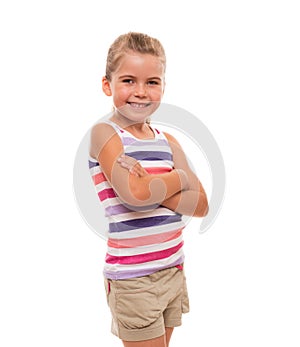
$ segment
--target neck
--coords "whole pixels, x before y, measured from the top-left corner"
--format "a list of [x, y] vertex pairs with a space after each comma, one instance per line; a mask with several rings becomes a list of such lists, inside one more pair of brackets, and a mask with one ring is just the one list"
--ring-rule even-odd
[[114, 112], [114, 113], [110, 119], [112, 121], [121, 127], [125, 129], [131, 133], [135, 136], [142, 139], [145, 138], [154, 138], [155, 136], [152, 129], [146, 121], [138, 123], [125, 118], [126, 117], [120, 116], [119, 112]]
[[125, 116], [119, 115], [121, 114], [117, 111], [115, 111], [110, 119], [110, 120], [114, 122], [123, 128], [125, 128], [129, 127], [142, 130], [147, 123], [146, 122], [146, 120], [142, 122], [133, 121], [124, 117]]

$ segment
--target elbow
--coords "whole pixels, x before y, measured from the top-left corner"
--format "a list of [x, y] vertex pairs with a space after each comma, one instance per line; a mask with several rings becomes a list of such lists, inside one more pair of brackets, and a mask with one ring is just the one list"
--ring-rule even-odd
[[121, 194], [119, 192], [118, 196], [123, 203], [130, 206], [135, 207], [141, 207], [145, 205], [144, 201], [143, 200], [140, 196], [135, 193], [131, 192], [123, 194]]
[[209, 210], [208, 200], [207, 199], [206, 194], [200, 194], [200, 196], [198, 202], [197, 207], [193, 216], [196, 217], [204, 217], [208, 214]]
[[142, 195], [134, 194], [136, 195], [124, 196], [120, 196], [120, 198], [124, 203], [133, 207], [142, 207], [147, 206], [151, 204], [151, 201], [149, 201], [143, 198], [143, 195]]
[[205, 210], [203, 212], [202, 217], [208, 216], [207, 215], [209, 211], [209, 207], [207, 203]]
[[166, 198], [167, 191], [164, 182], [161, 180], [156, 180], [150, 181], [141, 177], [137, 177], [133, 175], [130, 175], [128, 180], [125, 185], [119, 183], [118, 195], [123, 202], [134, 207], [143, 207], [145, 206], [161, 204]]
[[209, 209], [208, 205], [205, 209], [201, 208], [202, 209], [197, 209], [194, 214], [193, 217], [204, 217], [208, 214], [209, 210]]
[[138, 207], [143, 207], [151, 205], [155, 205], [160, 204], [165, 200], [167, 192], [164, 182], [161, 180], [156, 180], [150, 181], [141, 177], [136, 177], [131, 175], [129, 182], [129, 187], [128, 194], [126, 202], [133, 206]]
[[151, 195], [151, 194], [141, 187], [137, 184], [138, 185], [132, 185], [129, 190], [125, 192], [121, 192], [118, 194], [120, 199], [126, 204], [131, 206], [134, 207], [142, 207], [147, 206], [153, 203], [152, 199], [150, 199]]

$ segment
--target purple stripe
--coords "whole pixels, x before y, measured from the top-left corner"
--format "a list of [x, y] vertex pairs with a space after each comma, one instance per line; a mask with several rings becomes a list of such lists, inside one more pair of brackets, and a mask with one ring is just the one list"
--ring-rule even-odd
[[177, 214], [176, 215], [166, 216], [159, 216], [144, 218], [137, 219], [133, 219], [121, 222], [113, 223], [109, 223], [109, 232], [120, 232], [132, 230], [142, 228], [161, 225], [168, 224], [181, 221], [181, 215]]
[[123, 205], [119, 204], [119, 205], [112, 206], [108, 206], [105, 210], [106, 215], [111, 216], [111, 215], [115, 215], [131, 212], [133, 211]]
[[169, 145], [167, 141], [163, 139], [152, 139], [142, 140], [142, 138], [139, 142], [139, 139], [135, 139], [131, 137], [122, 136], [122, 141], [123, 145], [127, 146], [129, 145], [144, 146], [149, 146], [149, 144], [153, 145], [162, 146], [168, 146], [169, 148]]
[[168, 152], [156, 151], [139, 151], [127, 153], [125, 152], [128, 156], [132, 157], [137, 160], [146, 160], [150, 161], [159, 160], [167, 160], [171, 161], [172, 159], [172, 154]]
[[94, 167], [99, 166], [99, 163], [95, 161], [96, 162], [94, 162], [90, 160], [88, 161], [89, 163], [89, 167], [90, 169]]
[[115, 280], [119, 280], [123, 279], [140, 277], [144, 276], [151, 275], [151, 274], [164, 269], [173, 267], [177, 265], [179, 265], [183, 263], [185, 258], [184, 255], [177, 259], [176, 261], [169, 265], [160, 266], [150, 269], [127, 270], [115, 272], [111, 271], [108, 271], [104, 270], [104, 276], [109, 279]]
[[128, 146], [126, 145], [130, 145], [138, 142], [137, 141], [137, 140], [133, 138], [129, 137], [122, 136], [122, 141], [123, 145]]
[[160, 206], [159, 204], [156, 204], [144, 206], [133, 206], [124, 203], [124, 205], [121, 204], [113, 206], [108, 206], [105, 210], [106, 215], [109, 216], [121, 214], [125, 213], [138, 212], [145, 212], [152, 211]]

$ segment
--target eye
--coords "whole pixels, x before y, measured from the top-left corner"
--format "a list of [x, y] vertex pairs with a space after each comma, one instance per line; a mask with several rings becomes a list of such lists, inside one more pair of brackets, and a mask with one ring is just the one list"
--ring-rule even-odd
[[159, 85], [159, 82], [155, 80], [151, 80], [147, 82], [149, 83], [147, 84], [154, 85]]
[[130, 84], [134, 83], [133, 79], [125, 78], [127, 79], [123, 79], [122, 82], [125, 83]]

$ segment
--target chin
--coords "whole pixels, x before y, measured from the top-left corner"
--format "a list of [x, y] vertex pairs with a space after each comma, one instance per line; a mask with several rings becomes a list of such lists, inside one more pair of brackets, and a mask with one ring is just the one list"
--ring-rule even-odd
[[156, 110], [159, 106], [160, 103], [154, 102], [156, 103], [151, 103], [147, 104], [143, 107], [137, 107], [133, 106], [129, 103], [121, 107], [117, 108], [119, 113], [123, 116], [132, 121], [142, 123], [140, 122], [145, 122], [147, 118], [149, 118]]

